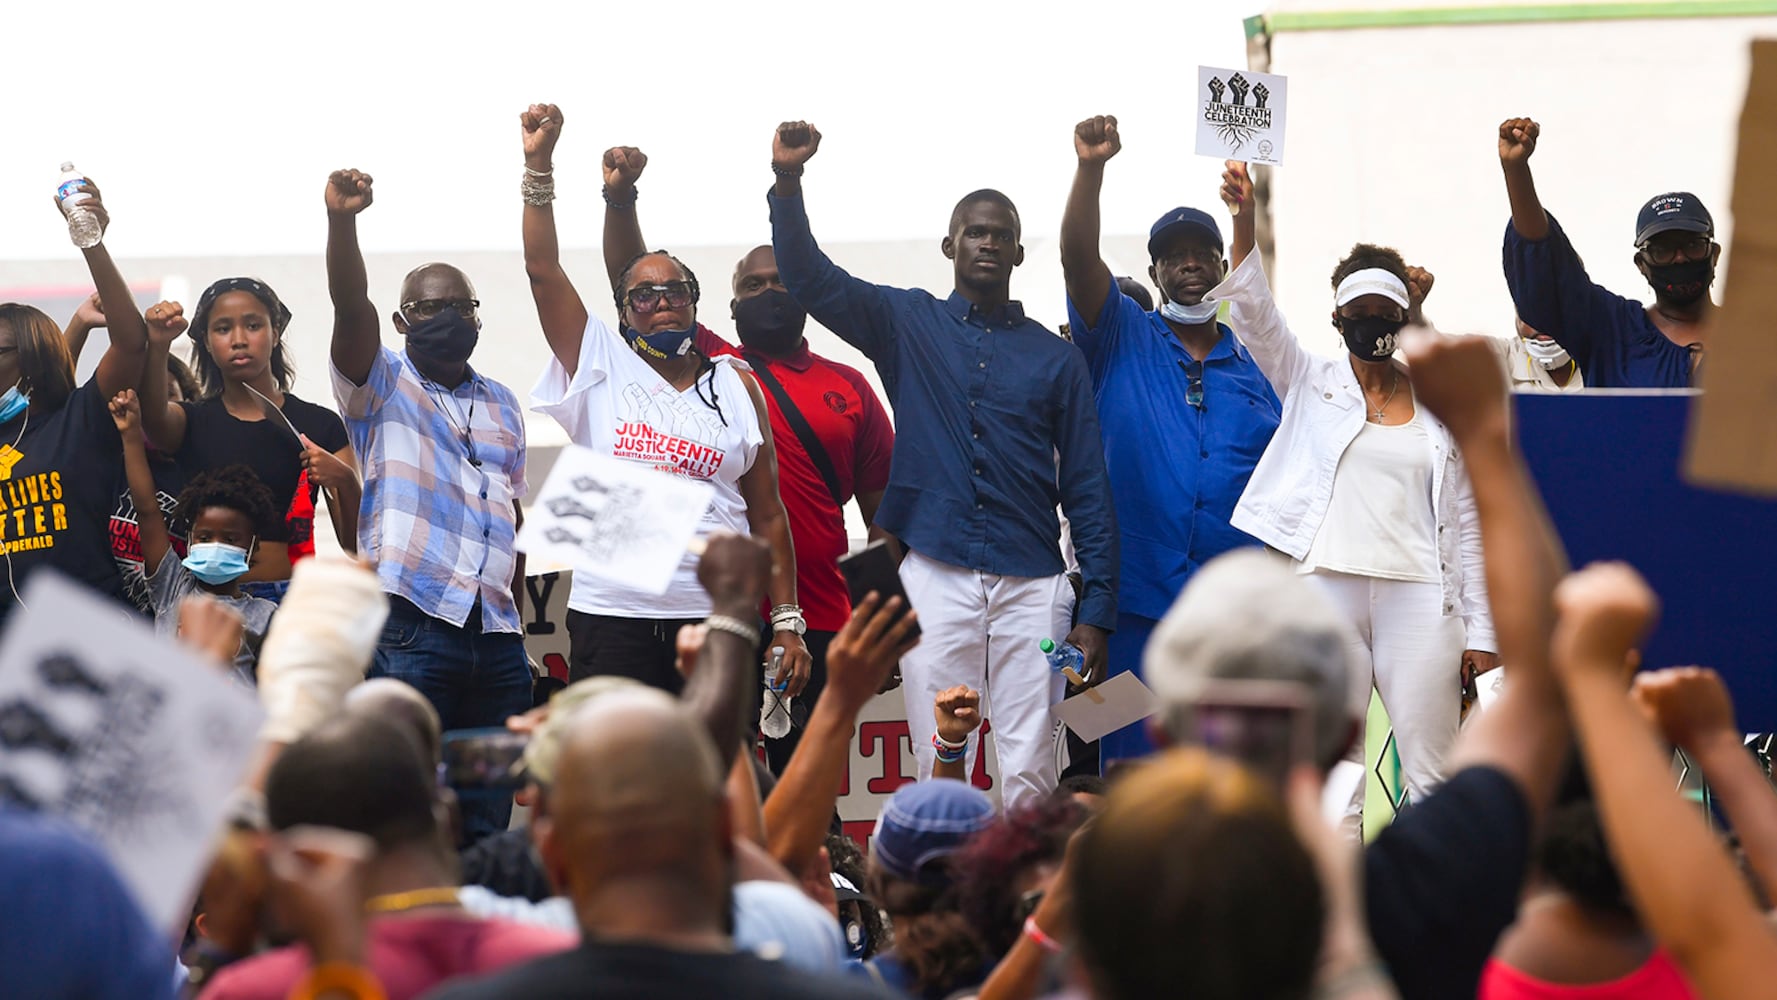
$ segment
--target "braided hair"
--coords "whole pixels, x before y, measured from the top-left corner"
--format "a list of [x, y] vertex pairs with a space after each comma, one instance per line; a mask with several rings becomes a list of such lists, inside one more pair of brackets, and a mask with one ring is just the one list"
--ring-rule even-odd
[[[621, 326], [623, 310], [628, 305], [626, 291], [635, 267], [646, 258], [660, 256], [669, 260], [684, 274], [691, 291], [693, 307], [700, 300], [700, 285], [692, 269], [677, 257], [665, 250], [653, 250], [634, 255], [624, 266], [613, 285], [613, 296]], [[695, 344], [695, 335], [689, 352], [699, 361], [693, 387], [699, 399], [717, 414], [724, 427], [729, 426], [726, 417], [719, 405], [719, 397], [713, 377], [708, 379], [708, 397], [704, 395], [704, 377], [712, 375], [715, 369], [715, 362]], [[632, 331], [626, 327], [625, 338], [633, 342]]]

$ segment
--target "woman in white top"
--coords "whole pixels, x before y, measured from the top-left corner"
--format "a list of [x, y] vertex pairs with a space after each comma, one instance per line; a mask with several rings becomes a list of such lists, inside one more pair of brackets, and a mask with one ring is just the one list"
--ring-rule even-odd
[[1284, 403], [1280, 425], [1237, 506], [1232, 524], [1295, 560], [1299, 572], [1312, 575], [1354, 621], [1354, 658], [1370, 669], [1352, 688], [1354, 717], [1364, 719], [1372, 682], [1389, 710], [1408, 793], [1419, 801], [1441, 780], [1444, 758], [1457, 733], [1462, 688], [1472, 673], [1494, 666], [1494, 640], [1486, 600], [1478, 522], [1464, 466], [1445, 427], [1415, 403], [1409, 380], [1394, 356], [1397, 335], [1431, 284], [1429, 273], [1407, 267], [1394, 250], [1361, 244], [1334, 270], [1334, 322], [1347, 348], [1336, 358], [1309, 352], [1287, 325], [1272, 297], [1254, 239], [1250, 184], [1243, 165], [1232, 164], [1224, 177], [1223, 198], [1236, 208], [1232, 254], [1236, 269], [1208, 296], [1231, 304], [1231, 324]]
[[[613, 289], [622, 335], [591, 316], [560, 264], [553, 212], [552, 152], [563, 121], [558, 107], [535, 104], [521, 115], [525, 156], [523, 235], [526, 265], [541, 323], [554, 357], [532, 392], [535, 408], [554, 417], [578, 445], [676, 474], [711, 482], [716, 495], [699, 531], [751, 532], [773, 546], [771, 645], [786, 649], [780, 678], [793, 696], [806, 684], [811, 664], [796, 598], [792, 543], [778, 485], [769, 421], [761, 393], [745, 364], [730, 356], [711, 357], [694, 346], [698, 281], [686, 266], [664, 251], [640, 255], [625, 267]], [[652, 594], [585, 574], [575, 574], [569, 602], [570, 677], [621, 674], [676, 693], [684, 683], [674, 664], [678, 629], [711, 616], [711, 602], [696, 577], [697, 558], [685, 555], [665, 595]]]

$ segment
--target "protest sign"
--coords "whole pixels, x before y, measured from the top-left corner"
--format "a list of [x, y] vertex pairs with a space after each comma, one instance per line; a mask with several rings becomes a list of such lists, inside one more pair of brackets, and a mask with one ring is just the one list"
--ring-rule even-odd
[[1283, 155], [1286, 111], [1287, 77], [1245, 70], [1199, 67], [1196, 118], [1196, 154], [1219, 159], [1269, 165], [1280, 164]]

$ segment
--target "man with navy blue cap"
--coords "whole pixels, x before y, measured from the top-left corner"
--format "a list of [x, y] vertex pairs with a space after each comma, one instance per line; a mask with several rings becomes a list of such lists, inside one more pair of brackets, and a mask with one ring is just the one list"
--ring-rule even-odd
[[1653, 197], [1642, 208], [1636, 220], [1634, 263], [1655, 292], [1652, 306], [1616, 294], [1593, 282], [1560, 224], [1541, 206], [1528, 165], [1540, 134], [1540, 125], [1529, 118], [1511, 118], [1499, 125], [1498, 147], [1512, 213], [1504, 241], [1504, 271], [1518, 314], [1525, 324], [1552, 337], [1574, 360], [1588, 388], [1669, 388], [1690, 386], [1701, 357], [1713, 304], [1709, 295], [1721, 253], [1710, 213], [1694, 194], [1674, 191]]
[[[1079, 123], [1073, 136], [1079, 164], [1062, 223], [1061, 248], [1073, 339], [1088, 361], [1122, 541], [1123, 568], [1117, 627], [1109, 643], [1110, 672], [1139, 671], [1146, 640], [1198, 566], [1229, 550], [1258, 543], [1230, 525], [1233, 510], [1280, 420], [1281, 407], [1275, 392], [1229, 327], [1217, 321], [1217, 304], [1203, 298], [1228, 272], [1216, 219], [1199, 209], [1180, 207], [1166, 213], [1150, 228], [1148, 275], [1160, 292], [1161, 306], [1150, 312], [1119, 288], [1099, 251], [1101, 189], [1105, 163], [1121, 149], [1116, 118], [1101, 115]], [[1101, 768], [1153, 749], [1139, 723], [1105, 736], [1100, 743]]]

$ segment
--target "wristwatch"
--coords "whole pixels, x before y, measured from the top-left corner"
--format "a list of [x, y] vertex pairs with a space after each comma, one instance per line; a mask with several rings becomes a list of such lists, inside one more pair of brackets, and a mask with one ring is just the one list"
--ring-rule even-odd
[[800, 607], [796, 605], [779, 605], [772, 608], [771, 615], [772, 631], [790, 631], [800, 637], [806, 634], [807, 626]]

